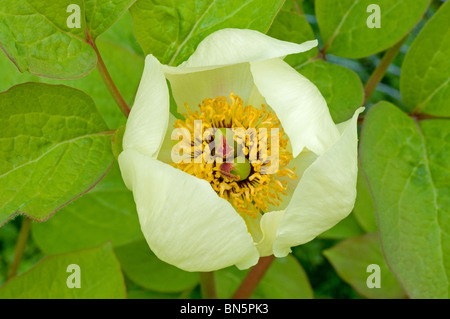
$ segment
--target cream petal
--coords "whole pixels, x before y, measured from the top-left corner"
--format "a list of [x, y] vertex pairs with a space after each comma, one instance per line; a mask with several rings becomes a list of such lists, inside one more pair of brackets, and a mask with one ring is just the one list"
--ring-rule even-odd
[[176, 120], [175, 116], [173, 116], [170, 112], [169, 117], [169, 121], [165, 136], [164, 136], [163, 140], [157, 159], [158, 160], [167, 164], [173, 164], [173, 161], [171, 157], [171, 154], [172, 148], [179, 142], [171, 139], [172, 133], [174, 129], [174, 125]]
[[271, 59], [271, 60], [255, 62], [251, 63], [251, 70], [257, 87], [268, 103], [276, 113], [281, 122], [286, 133], [289, 137], [293, 148], [293, 156], [295, 157], [306, 147], [318, 155], [322, 154], [326, 150], [335, 143], [339, 137], [339, 133], [331, 117], [325, 100], [316, 86], [286, 63], [280, 59]]
[[129, 115], [123, 140], [123, 150], [133, 149], [138, 151], [143, 154], [152, 158], [156, 158], [160, 148], [168, 125], [169, 117], [169, 93], [165, 77], [160, 63], [153, 55], [147, 55], [145, 62], [145, 67], [137, 93], [134, 104]]
[[260, 221], [262, 216], [261, 212], [254, 217], [247, 215], [244, 214], [240, 216], [244, 219], [244, 220], [247, 226], [247, 228], [249, 232], [252, 236], [254, 243], [258, 242], [262, 239], [263, 235], [261, 231], [260, 225]]
[[178, 107], [178, 112], [182, 114], [188, 112], [183, 104], [187, 103], [192, 110], [195, 110], [198, 105], [206, 98], [213, 98], [223, 96], [228, 98], [231, 92], [233, 92], [241, 97], [245, 103], [251, 97], [255, 95], [255, 88], [252, 75], [250, 71], [250, 65], [247, 63], [243, 63], [205, 71], [191, 73], [177, 74], [165, 73], [165, 74], [171, 85], [173, 95]]
[[[187, 112], [184, 106], [185, 102], [191, 107], [197, 106], [203, 99], [224, 96], [228, 97], [231, 92], [238, 94], [246, 104], [254, 100], [260, 102], [264, 100], [255, 87], [248, 62], [268, 59], [285, 56], [289, 54], [304, 52], [318, 45], [316, 40], [309, 41], [302, 44], [296, 44], [275, 39], [253, 30], [229, 29], [222, 29], [205, 38], [188, 60], [177, 67], [163, 65], [163, 70], [172, 87], [172, 91], [180, 113]], [[251, 104], [256, 107], [260, 106]]]
[[298, 156], [290, 161], [286, 168], [293, 170], [298, 178], [293, 179], [288, 177], [285, 177], [277, 178], [281, 181], [287, 181], [287, 194], [285, 195], [281, 194], [280, 196], [282, 200], [278, 207], [269, 203], [267, 212], [283, 210], [287, 207], [298, 184], [302, 177], [306, 169], [317, 159], [317, 155], [305, 148]]
[[262, 234], [262, 238], [256, 245], [261, 257], [269, 256], [273, 254], [273, 244], [276, 237], [278, 226], [282, 219], [285, 211], [272, 211], [274, 212], [265, 213], [261, 218], [260, 223], [260, 227]]
[[253, 76], [252, 78], [252, 82], [253, 84], [252, 89], [249, 96], [244, 102], [245, 105], [251, 105], [256, 108], [260, 108], [264, 104], [266, 108], [266, 110], [275, 113], [272, 108], [268, 105], [266, 100], [265, 99], [261, 94], [256, 86], [253, 81]]
[[211, 271], [234, 265], [242, 269], [247, 268], [257, 263], [259, 256], [244, 221], [227, 201], [217, 196], [207, 181], [199, 179], [166, 164], [143, 155], [133, 150], [126, 150], [118, 157], [123, 178], [127, 186], [133, 191], [142, 231], [152, 251], [162, 260], [187, 271]]
[[[295, 180], [287, 177], [279, 179], [282, 180], [287, 181], [287, 195], [281, 195], [282, 200], [279, 206], [269, 204], [268, 211], [258, 218], [256, 219], [249, 217], [250, 221], [246, 222], [253, 236], [255, 242], [257, 242], [256, 246], [259, 252], [262, 257], [274, 254], [273, 253], [273, 243], [275, 239], [279, 223], [284, 215], [284, 211], [288, 205], [298, 184], [307, 168], [317, 159], [317, 155], [309, 150], [305, 149], [295, 158], [291, 160], [287, 168], [294, 170], [297, 177]], [[250, 229], [249, 225], [253, 226]], [[255, 236], [256, 233], [259, 236]]]
[[232, 29], [230, 28], [217, 31], [206, 37], [198, 46], [195, 52], [187, 60], [179, 66], [183, 68], [218, 66], [270, 59], [307, 51], [318, 45], [318, 40], [307, 41], [301, 44], [297, 44], [276, 39], [254, 30], [242, 29]]
[[274, 242], [274, 255], [278, 257], [286, 256], [291, 251], [291, 247], [308, 242], [336, 224], [350, 213], [353, 207], [356, 195], [357, 161], [357, 118], [364, 108], [360, 108], [355, 113], [352, 119], [346, 122], [346, 127], [338, 141], [333, 145], [312, 164], [307, 168], [302, 177], [285, 212], [284, 216], [278, 227], [277, 236]]

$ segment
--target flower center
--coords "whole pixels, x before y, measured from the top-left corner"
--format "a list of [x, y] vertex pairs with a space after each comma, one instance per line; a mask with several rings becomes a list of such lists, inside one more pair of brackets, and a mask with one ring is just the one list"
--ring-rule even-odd
[[[256, 108], [251, 105], [244, 106], [241, 98], [237, 95], [230, 93], [230, 104], [226, 97], [207, 98], [203, 100], [198, 110], [194, 112], [185, 104], [189, 114], [184, 114], [185, 120], [176, 120], [174, 128], [187, 129], [194, 138], [190, 140], [190, 145], [185, 145], [190, 151], [190, 161], [183, 161], [173, 165], [179, 169], [200, 178], [208, 181], [219, 196], [229, 201], [239, 213], [255, 217], [261, 212], [267, 211], [269, 204], [279, 206], [282, 194], [287, 195], [287, 181], [285, 177], [292, 179], [296, 178], [294, 171], [286, 167], [292, 158], [292, 154], [287, 150], [288, 140], [276, 115], [266, 109], [265, 104], [260, 108]], [[198, 137], [198, 128], [200, 130], [201, 138]]]

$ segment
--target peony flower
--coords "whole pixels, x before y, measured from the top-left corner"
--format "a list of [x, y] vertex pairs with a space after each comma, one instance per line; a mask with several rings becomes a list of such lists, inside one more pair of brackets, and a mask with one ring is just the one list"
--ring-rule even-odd
[[[277, 40], [252, 30], [225, 29], [216, 32], [204, 39], [189, 59], [177, 67], [162, 65], [152, 54], [146, 57], [145, 68], [126, 127], [119, 163], [125, 184], [133, 192], [142, 231], [151, 249], [161, 260], [188, 271], [210, 271], [234, 265], [242, 270], [255, 265], [260, 257], [271, 255], [283, 257], [290, 253], [291, 247], [308, 242], [346, 217], [352, 210], [356, 195], [357, 159], [357, 118], [362, 108], [347, 122], [336, 125], [332, 120], [324, 98], [313, 84], [282, 60], [286, 55], [303, 52], [317, 46], [317, 40], [296, 44]], [[227, 135], [228, 130], [254, 127], [257, 133], [257, 161], [249, 162], [253, 144], [242, 139], [241, 162], [227, 163], [223, 156], [233, 150], [239, 137]], [[224, 138], [211, 161], [205, 163], [202, 150], [212, 150], [208, 143], [215, 139], [180, 141], [180, 137], [191, 138], [200, 120], [200, 132], [211, 129], [218, 141]], [[279, 131], [277, 139], [264, 138], [261, 129]], [[275, 172], [264, 173], [264, 169], [273, 163], [277, 154], [277, 164]], [[170, 112], [171, 104], [176, 103], [177, 113], [175, 118]], [[174, 154], [182, 154], [183, 162], [173, 162]], [[269, 146], [278, 147], [278, 151], [271, 150]], [[263, 154], [264, 145], [269, 151]]]

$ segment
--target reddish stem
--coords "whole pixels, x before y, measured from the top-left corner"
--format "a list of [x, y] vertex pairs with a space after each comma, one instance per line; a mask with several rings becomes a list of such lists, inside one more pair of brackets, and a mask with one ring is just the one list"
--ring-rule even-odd
[[215, 282], [214, 272], [203, 272], [199, 273], [200, 278], [200, 282], [202, 297], [204, 299], [217, 299], [217, 294]]
[[364, 89], [365, 100], [364, 101], [364, 106], [368, 102], [371, 96], [374, 92], [376, 88], [386, 74], [388, 68], [391, 64], [399, 52], [403, 44], [409, 36], [407, 35], [403, 38], [388, 50], [386, 52], [367, 82]]
[[124, 115], [125, 115], [127, 118], [130, 112], [130, 108], [120, 93], [113, 80], [107, 69], [105, 64], [95, 43], [95, 42], [87, 32], [87, 41], [89, 45], [93, 48], [98, 58], [97, 67], [102, 78], [110, 93]]
[[247, 275], [244, 279], [241, 284], [232, 297], [232, 299], [246, 299], [250, 298], [252, 294], [258, 285], [261, 280], [264, 276], [275, 258], [272, 254], [271, 256], [263, 257], [260, 258], [258, 263], [249, 271]]

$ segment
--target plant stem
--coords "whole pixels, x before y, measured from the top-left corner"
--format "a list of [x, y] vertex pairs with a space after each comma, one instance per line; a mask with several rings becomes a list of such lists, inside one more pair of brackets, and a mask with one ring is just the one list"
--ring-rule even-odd
[[88, 44], [93, 48], [96, 53], [98, 59], [97, 66], [98, 70], [104, 82], [110, 93], [124, 115], [125, 115], [127, 118], [130, 112], [130, 108], [120, 93], [108, 71], [105, 64], [95, 43], [87, 33]]
[[214, 272], [201, 272], [199, 273], [200, 277], [200, 282], [201, 292], [203, 299], [217, 299], [217, 295], [215, 283]]
[[364, 105], [366, 104], [375, 90], [377, 86], [380, 82], [384, 76], [388, 68], [395, 58], [400, 50], [403, 44], [409, 36], [407, 35], [398, 42], [387, 51], [367, 82], [364, 89], [365, 96]]
[[271, 256], [263, 257], [259, 260], [257, 264], [252, 268], [244, 279], [241, 284], [232, 297], [232, 299], [246, 299], [250, 298], [252, 294], [265, 274], [275, 258], [272, 254]]
[[8, 279], [10, 279], [16, 276], [19, 264], [21, 260], [23, 253], [25, 249], [30, 230], [31, 224], [31, 219], [25, 216], [24, 215], [16, 246], [15, 253], [13, 261], [10, 267], [8, 275]]
[[298, 14], [298, 15], [302, 16], [303, 14], [302, 10], [299, 5], [295, 0], [292, 0], [292, 1], [294, 4], [294, 6]]

